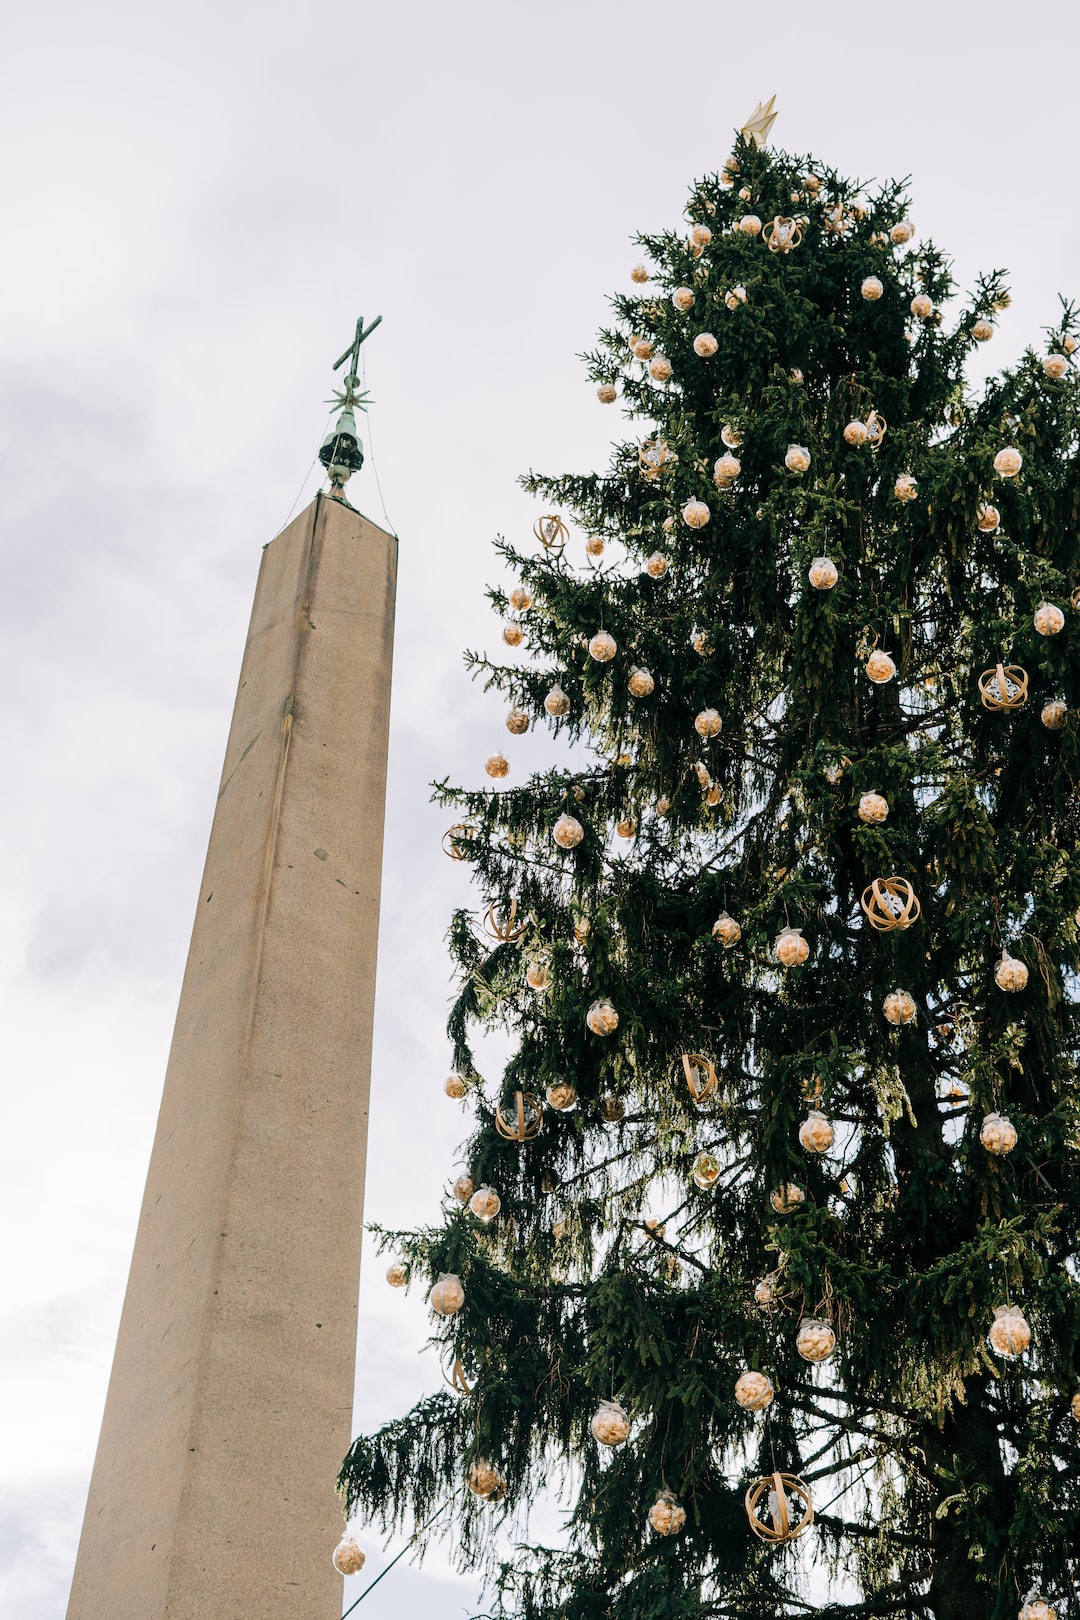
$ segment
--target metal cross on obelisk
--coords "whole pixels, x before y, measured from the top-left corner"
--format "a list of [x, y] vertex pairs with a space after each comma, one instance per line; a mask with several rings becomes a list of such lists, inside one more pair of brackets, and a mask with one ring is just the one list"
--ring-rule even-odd
[[263, 552], [68, 1611], [68, 1620], [338, 1620], [343, 1585], [330, 1560], [342, 1523], [333, 1485], [350, 1437], [396, 580], [396, 540], [347, 505], [341, 487], [364, 460], [355, 429], [357, 355], [371, 329], [358, 322], [348, 376], [327, 464], [335, 498], [321, 494]]

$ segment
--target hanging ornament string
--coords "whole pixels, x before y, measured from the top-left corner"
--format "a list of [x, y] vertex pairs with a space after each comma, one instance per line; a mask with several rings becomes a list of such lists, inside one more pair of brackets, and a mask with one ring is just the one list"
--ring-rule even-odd
[[345, 1620], [401, 1559], [412, 1548], [415, 1543], [461, 1493], [459, 1487], [425, 1524], [418, 1528], [408, 1542], [381, 1572], [343, 1613], [341, 1620]]

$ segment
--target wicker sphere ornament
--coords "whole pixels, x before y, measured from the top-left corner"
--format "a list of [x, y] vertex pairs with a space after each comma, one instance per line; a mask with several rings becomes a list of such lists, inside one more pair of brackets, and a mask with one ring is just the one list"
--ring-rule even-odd
[[691, 1170], [691, 1176], [695, 1186], [704, 1191], [712, 1188], [719, 1178], [722, 1169], [719, 1159], [709, 1151], [702, 1151], [697, 1154], [693, 1162]]
[[1000, 525], [1000, 513], [996, 507], [988, 503], [982, 503], [977, 509], [977, 528], [984, 533], [991, 533], [996, 532]]
[[597, 388], [597, 397], [600, 402], [605, 404], [615, 402], [618, 396], [618, 389], [614, 384], [608, 383], [600, 383]]
[[645, 563], [645, 571], [651, 579], [662, 579], [668, 572], [669, 566], [668, 560], [664, 554], [657, 550], [650, 554]]
[[500, 779], [507, 776], [510, 768], [508, 760], [501, 752], [497, 752], [486, 760], [484, 769], [487, 774], [494, 779]]
[[442, 1316], [454, 1315], [462, 1308], [465, 1298], [465, 1292], [459, 1277], [451, 1273], [442, 1273], [430, 1291], [428, 1302], [434, 1312]]
[[711, 738], [716, 736], [721, 732], [722, 723], [719, 712], [712, 708], [706, 708], [698, 713], [694, 721], [694, 730], [703, 738]]
[[506, 720], [506, 728], [513, 735], [521, 735], [528, 731], [529, 725], [529, 716], [527, 712], [515, 707], [509, 711]]
[[804, 446], [789, 443], [784, 459], [786, 468], [790, 471], [800, 473], [807, 471], [811, 463], [810, 451]]
[[615, 657], [617, 652], [617, 645], [614, 639], [607, 631], [601, 630], [592, 637], [588, 644], [588, 650], [591, 657], [599, 663], [606, 663]]
[[995, 1156], [1005, 1156], [1015, 1148], [1018, 1138], [1016, 1129], [1009, 1118], [996, 1112], [985, 1115], [980, 1132], [980, 1141], [985, 1150]]
[[708, 1057], [700, 1054], [682, 1054], [680, 1062], [682, 1073], [689, 1091], [694, 1101], [700, 1104], [712, 1098], [718, 1090], [718, 1077], [714, 1066]]
[[444, 1083], [444, 1093], [453, 1100], [461, 1100], [467, 1095], [467, 1084], [463, 1076], [455, 1072], [448, 1077]]
[[511, 1099], [499, 1104], [495, 1113], [495, 1124], [498, 1134], [506, 1140], [521, 1142], [531, 1140], [540, 1134], [543, 1124], [542, 1111], [539, 1103], [535, 1098], [517, 1090]]
[[734, 1394], [737, 1404], [746, 1411], [764, 1411], [772, 1402], [775, 1392], [773, 1385], [768, 1376], [758, 1371], [750, 1370], [740, 1375], [734, 1386]]
[[1029, 971], [1026, 963], [1009, 955], [1004, 949], [1002, 955], [994, 966], [994, 978], [997, 985], [1003, 991], [1012, 993], [1022, 991], [1028, 983]]
[[753, 1481], [746, 1494], [744, 1504], [752, 1532], [767, 1543], [778, 1544], [796, 1539], [812, 1525], [814, 1513], [811, 1493], [808, 1486], [795, 1475], [775, 1472]]
[[1059, 380], [1064, 377], [1068, 369], [1068, 358], [1063, 354], [1054, 352], [1048, 355], [1043, 361], [1043, 369], [1046, 376], [1052, 380]]
[[739, 942], [742, 932], [740, 924], [725, 911], [718, 916], [712, 927], [713, 937], [717, 938], [724, 948], [731, 948]]
[[624, 1443], [630, 1434], [631, 1426], [629, 1417], [619, 1402], [611, 1400], [601, 1402], [591, 1421], [590, 1428], [595, 1439], [602, 1445], [613, 1447]]
[[606, 1094], [600, 1099], [599, 1110], [601, 1119], [607, 1123], [619, 1123], [625, 1116], [625, 1105], [622, 1099], [611, 1094]]
[[501, 1199], [498, 1193], [489, 1185], [483, 1184], [474, 1193], [469, 1201], [469, 1208], [474, 1216], [486, 1225], [499, 1214], [501, 1207]]
[[549, 1105], [557, 1111], [566, 1111], [573, 1107], [577, 1099], [576, 1089], [570, 1084], [566, 1082], [561, 1082], [546, 1088], [546, 1099]]
[[519, 646], [524, 638], [524, 633], [520, 624], [512, 620], [503, 625], [502, 638], [505, 644], [511, 647]]
[[858, 447], [866, 444], [869, 434], [865, 422], [856, 419], [849, 422], [843, 430], [843, 436], [846, 443], [851, 446]]
[[693, 289], [682, 285], [672, 293], [672, 303], [677, 311], [684, 313], [692, 308], [695, 301], [695, 295]]
[[884, 290], [884, 285], [878, 276], [870, 275], [863, 280], [860, 290], [863, 298], [869, 301], [877, 301], [882, 297]]
[[1050, 701], [1042, 708], [1040, 718], [1044, 727], [1050, 730], [1061, 730], [1066, 721], [1068, 712], [1067, 707], [1063, 700], [1055, 699]]
[[649, 670], [635, 666], [631, 669], [627, 684], [629, 692], [636, 697], [646, 697], [654, 691], [654, 679]]
[[344, 1576], [354, 1575], [361, 1571], [366, 1561], [366, 1556], [354, 1539], [345, 1534], [332, 1553], [332, 1562], [334, 1569]]
[[685, 1510], [678, 1501], [674, 1494], [667, 1490], [660, 1492], [649, 1512], [649, 1524], [658, 1535], [667, 1536], [678, 1534], [684, 1528], [686, 1520]]
[[910, 311], [916, 318], [926, 320], [933, 312], [934, 306], [931, 298], [925, 292], [914, 295], [910, 303]]
[[719, 489], [728, 488], [741, 472], [741, 462], [729, 451], [717, 459], [714, 464], [713, 473], [714, 482]]
[[642, 360], [651, 359], [655, 352], [655, 345], [651, 340], [640, 337], [631, 340], [631, 350], [635, 358]]
[[564, 813], [559, 816], [552, 830], [553, 839], [562, 849], [569, 850], [577, 846], [584, 836], [584, 827], [574, 816]]
[[782, 1214], [789, 1213], [798, 1208], [805, 1202], [805, 1191], [795, 1183], [789, 1183], [770, 1192], [770, 1201], [773, 1208], [776, 1212]]
[[466, 1172], [462, 1172], [455, 1179], [452, 1185], [452, 1193], [456, 1200], [465, 1205], [472, 1196], [474, 1189], [474, 1184], [470, 1175]]
[[876, 825], [886, 822], [889, 812], [889, 807], [886, 799], [876, 792], [870, 791], [861, 796], [856, 810], [860, 820], [867, 824]]
[[884, 999], [883, 1008], [886, 1021], [892, 1025], [899, 1026], [913, 1022], [916, 1016], [916, 1004], [907, 990], [897, 989], [888, 994]]
[[696, 499], [691, 499], [683, 506], [681, 515], [685, 524], [692, 529], [700, 529], [707, 525], [710, 519], [710, 510], [706, 504]]
[[619, 1014], [609, 998], [597, 998], [590, 1006], [586, 1016], [587, 1027], [596, 1035], [606, 1037], [614, 1033], [619, 1024]]
[[636, 265], [631, 269], [630, 276], [632, 281], [636, 284], [646, 284], [649, 280], [649, 274], [647, 268], [643, 265]]
[[471, 1466], [467, 1480], [469, 1491], [484, 1500], [498, 1499], [504, 1494], [506, 1485], [505, 1477], [487, 1459], [479, 1458]]
[[834, 1129], [825, 1115], [818, 1110], [811, 1110], [799, 1128], [798, 1137], [801, 1145], [808, 1153], [825, 1154], [834, 1142]]
[[696, 223], [691, 227], [690, 238], [694, 245], [702, 248], [708, 246], [712, 240], [712, 231], [708, 226], [702, 223]]
[[702, 358], [712, 357], [717, 351], [719, 346], [716, 337], [710, 332], [703, 332], [694, 337], [693, 346], [695, 353]]
[[667, 382], [672, 377], [672, 364], [664, 355], [656, 355], [650, 363], [649, 370], [651, 377], [658, 382]]
[[784, 966], [789, 968], [805, 963], [809, 955], [809, 943], [803, 938], [801, 928], [786, 926], [777, 936], [774, 942], [774, 953], [777, 960]]
[[877, 685], [885, 684], [894, 678], [896, 671], [896, 665], [891, 656], [881, 649], [876, 649], [871, 652], [865, 666], [866, 675], [871, 682]]
[[1017, 1358], [1027, 1350], [1031, 1342], [1032, 1335], [1030, 1326], [1019, 1307], [1015, 1305], [997, 1305], [994, 1309], [994, 1318], [988, 1333], [988, 1339], [992, 1349], [998, 1354], [1011, 1359]]
[[569, 537], [566, 523], [556, 514], [544, 514], [538, 518], [533, 529], [534, 535], [545, 549], [561, 552]]
[[406, 1285], [408, 1278], [407, 1268], [402, 1261], [394, 1261], [387, 1269], [385, 1276], [389, 1285], [397, 1290]]
[[786, 254], [798, 246], [802, 240], [802, 227], [797, 219], [777, 215], [762, 231], [762, 236], [771, 251]]
[[570, 699], [561, 687], [557, 684], [550, 689], [544, 700], [545, 711], [552, 717], [564, 717], [570, 710]]
[[805, 1360], [812, 1363], [822, 1362], [830, 1358], [835, 1350], [837, 1341], [835, 1333], [830, 1324], [823, 1320], [804, 1317], [798, 1328], [795, 1343], [798, 1354]]
[[1011, 478], [1017, 476], [1021, 468], [1023, 459], [1020, 451], [1015, 446], [1006, 446], [996, 453], [993, 463], [994, 470], [1000, 477]]
[[1062, 610], [1055, 605], [1044, 601], [1036, 610], [1034, 616], [1034, 628], [1041, 635], [1048, 637], [1058, 635], [1065, 626], [1065, 616]]
[[1013, 712], [1026, 704], [1028, 697], [1028, 675], [1021, 666], [1006, 666], [999, 663], [991, 669], [984, 671], [979, 678], [978, 684], [982, 705], [993, 712]]
[[1018, 1620], [1057, 1620], [1057, 1610], [1040, 1597], [1036, 1597], [1026, 1601], [1019, 1612]]
[[904, 931], [918, 921], [921, 914], [921, 905], [909, 881], [899, 876], [873, 879], [863, 892], [860, 903], [868, 922], [878, 932]]
[[834, 562], [826, 557], [816, 557], [812, 562], [808, 571], [809, 584], [818, 591], [828, 591], [833, 589], [838, 581], [838, 570]]

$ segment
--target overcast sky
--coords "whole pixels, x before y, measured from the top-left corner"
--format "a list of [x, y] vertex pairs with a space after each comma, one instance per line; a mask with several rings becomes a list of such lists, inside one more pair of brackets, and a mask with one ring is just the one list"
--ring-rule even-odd
[[[0, 1036], [5, 1044], [0, 1226], [0, 1611], [41, 1620], [63, 1616], [260, 550], [318, 485], [308, 470], [324, 429], [331, 370], [360, 313], [385, 317], [367, 352], [375, 465], [402, 554], [367, 1214], [400, 1225], [433, 1218], [463, 1130], [457, 1105], [444, 1101], [447, 916], [467, 895], [467, 876], [438, 847], [446, 816], [428, 805], [427, 782], [448, 773], [474, 782], [504, 733], [502, 702], [471, 687], [459, 650], [498, 640], [481, 588], [500, 575], [488, 547], [496, 532], [524, 538], [537, 512], [514, 483], [524, 469], [586, 470], [603, 463], [618, 416], [598, 404], [578, 361], [637, 257], [630, 233], [677, 225], [693, 177], [718, 167], [755, 101], [778, 93], [777, 142], [864, 177], [912, 174], [916, 224], [952, 254], [963, 285], [981, 268], [1010, 267], [1015, 302], [983, 360], [1000, 365], [1055, 319], [1058, 292], [1078, 292], [1076, 6], [1060, 2], [724, 5], [716, 0], [407, 3], [55, 0], [8, 13], [0, 74], [4, 302], [0, 410], [6, 589], [2, 593], [5, 714]], [[372, 1262], [363, 1280], [357, 1427], [396, 1413], [437, 1380], [422, 1301], [390, 1291]], [[364, 1605], [364, 1620], [460, 1613], [469, 1596], [435, 1557], [422, 1575], [401, 1564]], [[371, 518], [387, 522], [370, 463], [349, 492]], [[369, 1576], [383, 1566], [378, 1537], [365, 1534]]]

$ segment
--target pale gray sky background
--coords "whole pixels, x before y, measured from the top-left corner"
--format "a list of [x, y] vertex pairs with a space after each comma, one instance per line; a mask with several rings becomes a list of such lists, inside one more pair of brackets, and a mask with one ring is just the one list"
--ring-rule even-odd
[[[984, 359], [1000, 365], [1055, 318], [1057, 292], [1078, 291], [1076, 7], [1061, 2], [728, 5], [697, 0], [414, 3], [59, 0], [8, 12], [0, 74], [0, 193], [4, 226], [0, 425], [5, 558], [0, 647], [6, 714], [0, 836], [6, 853], [0, 955], [4, 1114], [0, 1138], [0, 1611], [41, 1620], [63, 1616], [259, 554], [290, 513], [323, 430], [330, 369], [360, 311], [386, 319], [368, 347], [376, 467], [402, 547], [368, 1216], [401, 1225], [434, 1217], [464, 1122], [439, 1090], [446, 1069], [444, 926], [468, 879], [438, 848], [446, 816], [427, 805], [427, 782], [447, 772], [478, 781], [483, 758], [506, 739], [501, 704], [466, 681], [459, 649], [498, 641], [481, 587], [498, 575], [488, 544], [497, 531], [524, 537], [536, 512], [514, 483], [525, 468], [585, 470], [602, 463], [618, 417], [597, 403], [577, 360], [636, 259], [629, 234], [678, 222], [691, 180], [723, 163], [732, 132], [759, 99], [779, 94], [776, 141], [864, 177], [912, 173], [916, 224], [953, 254], [963, 284], [980, 268], [1011, 267], [1015, 299]], [[374, 1263], [363, 1278], [357, 1427], [399, 1411], [438, 1379], [421, 1300], [390, 1292]], [[420, 1575], [401, 1564], [363, 1606], [364, 1620], [461, 1613], [469, 1594], [435, 1557]], [[349, 491], [371, 518], [384, 519], [368, 468]], [[368, 1533], [369, 1577], [387, 1556]]]

